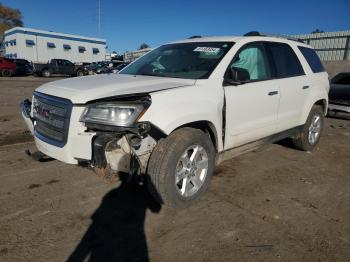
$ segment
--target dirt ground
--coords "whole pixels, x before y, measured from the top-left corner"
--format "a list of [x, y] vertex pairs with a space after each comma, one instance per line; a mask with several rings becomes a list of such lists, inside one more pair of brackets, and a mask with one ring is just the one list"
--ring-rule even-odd
[[198, 203], [184, 210], [173, 210], [154, 202], [145, 187], [121, 182], [110, 184], [93, 174], [90, 170], [56, 161], [36, 162], [25, 154], [26, 149], [34, 149], [34, 145], [21, 120], [18, 104], [23, 98], [31, 96], [32, 91], [47, 79], [27, 77], [23, 78], [0, 78], [0, 261], [145, 261], [203, 261], [350, 261], [350, 121], [326, 118], [326, 125], [319, 147], [312, 154], [295, 150], [282, 143], [271, 145], [225, 162], [217, 168], [208, 191]]

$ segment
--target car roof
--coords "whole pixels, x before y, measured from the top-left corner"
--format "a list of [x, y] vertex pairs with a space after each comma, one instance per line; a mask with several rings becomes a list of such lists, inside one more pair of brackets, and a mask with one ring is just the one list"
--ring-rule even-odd
[[249, 42], [262, 41], [276, 42], [283, 43], [287, 43], [293, 45], [302, 46], [310, 48], [314, 48], [302, 42], [300, 42], [296, 40], [292, 40], [285, 37], [265, 36], [207, 36], [203, 37], [199, 36], [198, 37], [190, 38], [182, 40], [172, 42], [169, 44], [178, 43], [190, 43], [211, 42], [233, 42], [237, 43], [244, 40], [249, 40]]
[[234, 36], [207, 36], [203, 37], [200, 37], [190, 38], [172, 42], [173, 43], [181, 43], [200, 42], [235, 42], [244, 37]]

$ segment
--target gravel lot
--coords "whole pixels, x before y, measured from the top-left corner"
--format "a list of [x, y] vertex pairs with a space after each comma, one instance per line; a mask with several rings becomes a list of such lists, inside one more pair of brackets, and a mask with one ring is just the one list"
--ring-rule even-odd
[[289, 148], [288, 143], [273, 144], [225, 162], [217, 168], [208, 192], [198, 203], [184, 210], [175, 210], [159, 205], [153, 201], [144, 187], [120, 182], [109, 184], [87, 169], [64, 164], [58, 161], [36, 162], [24, 154], [26, 149], [34, 149], [34, 145], [21, 120], [18, 104], [24, 97], [30, 97], [33, 90], [48, 79], [32, 77], [17, 78], [0, 78], [0, 261], [83, 261], [89, 259], [93, 261], [143, 261], [148, 259], [154, 261], [350, 261], [350, 120], [326, 119], [326, 125], [319, 148], [313, 153], [306, 153]]

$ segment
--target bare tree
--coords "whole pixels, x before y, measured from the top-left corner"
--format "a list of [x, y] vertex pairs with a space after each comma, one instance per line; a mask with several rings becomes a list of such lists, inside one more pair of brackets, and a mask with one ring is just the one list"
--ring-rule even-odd
[[20, 10], [11, 8], [12, 7], [4, 6], [1, 2], [0, 4], [0, 44], [1, 44], [3, 40], [3, 36], [5, 31], [17, 26], [23, 26], [22, 15]]

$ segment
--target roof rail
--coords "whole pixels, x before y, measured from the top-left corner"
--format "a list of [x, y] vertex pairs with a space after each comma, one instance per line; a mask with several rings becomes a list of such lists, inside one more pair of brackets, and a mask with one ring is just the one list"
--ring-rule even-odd
[[287, 35], [275, 34], [265, 33], [261, 33], [257, 31], [251, 31], [243, 35], [246, 36], [259, 36], [270, 37], [283, 38], [288, 40], [295, 41], [303, 43], [305, 42], [301, 39], [292, 37]]
[[198, 35], [194, 35], [189, 37], [187, 38], [189, 39], [202, 38], [202, 36]]

